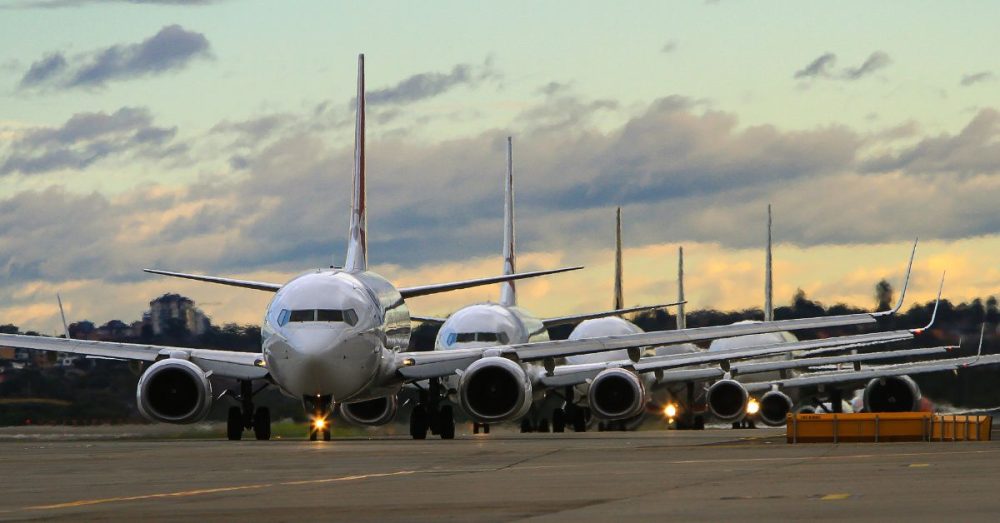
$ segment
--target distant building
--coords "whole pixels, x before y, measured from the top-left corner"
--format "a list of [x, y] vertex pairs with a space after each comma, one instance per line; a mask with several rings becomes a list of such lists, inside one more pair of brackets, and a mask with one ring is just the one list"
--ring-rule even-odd
[[155, 336], [167, 333], [172, 320], [180, 320], [188, 332], [196, 336], [204, 334], [210, 326], [209, 319], [195, 305], [193, 301], [186, 297], [176, 294], [166, 294], [150, 302], [150, 309], [148, 315], [149, 323]]

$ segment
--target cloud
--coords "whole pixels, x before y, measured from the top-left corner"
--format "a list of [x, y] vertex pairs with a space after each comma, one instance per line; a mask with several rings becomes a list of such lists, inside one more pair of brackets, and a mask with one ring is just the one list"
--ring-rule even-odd
[[1, 152], [5, 153], [0, 159], [0, 176], [13, 173], [36, 174], [65, 169], [82, 170], [102, 159], [113, 156], [160, 158], [179, 155], [185, 151], [185, 146], [173, 142], [178, 129], [155, 126], [148, 108], [124, 107], [112, 113], [98, 112], [76, 114], [59, 127], [40, 127], [20, 130], [14, 140]]
[[193, 59], [210, 57], [210, 44], [203, 34], [186, 30], [178, 25], [170, 25], [163, 28], [150, 38], [135, 44], [120, 44], [80, 54], [69, 59], [62, 53], [53, 53], [33, 63], [20, 81], [21, 88], [74, 88], [101, 87], [112, 81], [124, 80], [159, 74], [170, 71], [184, 69]]
[[871, 74], [890, 65], [893, 62], [887, 53], [880, 51], [875, 51], [859, 66], [854, 68], [847, 68], [843, 74], [843, 78], [847, 80], [856, 80], [862, 78]]
[[982, 71], [984, 72], [971, 73], [963, 75], [959, 85], [964, 86], [970, 86], [979, 83], [992, 81], [996, 78], [994, 74], [988, 71]]
[[[418, 267], [429, 282], [449, 279], [451, 267], [499, 257], [505, 138], [513, 128], [520, 249], [545, 255], [552, 264], [588, 260], [610, 245], [614, 206], [625, 205], [626, 243], [631, 248], [677, 242], [711, 244], [722, 250], [756, 248], [761, 239], [757, 226], [769, 201], [780, 212], [777, 232], [785, 246], [871, 245], [905, 241], [915, 235], [949, 240], [998, 234], [1000, 218], [993, 210], [1000, 195], [998, 112], [982, 111], [961, 132], [929, 137], [908, 122], [871, 135], [838, 125], [789, 130], [770, 125], [746, 125], [735, 115], [684, 97], [661, 98], [628, 117], [615, 101], [579, 97], [566, 85], [547, 86], [507, 127], [433, 143], [383, 135], [369, 137], [369, 237], [372, 262], [388, 275], [401, 276]], [[57, 188], [0, 195], [0, 295], [32, 282], [94, 281], [90, 288], [149, 289], [139, 268], [149, 266], [225, 275], [254, 273], [289, 276], [307, 267], [342, 264], [352, 157], [351, 141], [338, 142], [309, 126], [313, 113], [298, 116], [277, 114], [221, 123], [206, 136], [238, 141], [238, 154], [220, 147], [215, 163], [200, 166], [212, 174], [187, 185], [146, 185], [112, 195], [80, 194]], [[21, 130], [12, 146], [18, 153], [18, 167], [33, 159], [66, 168], [86, 167], [93, 151], [128, 159], [168, 154], [176, 145], [172, 129], [158, 126], [145, 109], [125, 108], [113, 113], [83, 113], [56, 127]], [[622, 125], [606, 130], [593, 125], [594, 116], [605, 112], [625, 117]]]
[[861, 64], [856, 67], [848, 67], [838, 72], [833, 70], [837, 59], [834, 53], [828, 52], [818, 57], [804, 67], [793, 74], [793, 78], [800, 79], [822, 78], [852, 81], [861, 79], [889, 66], [893, 62], [888, 54], [882, 51], [875, 51]]
[[794, 73], [793, 78], [809, 78], [829, 76], [832, 68], [836, 61], [836, 57], [834, 53], [827, 52], [813, 60], [807, 65]]
[[66, 71], [67, 65], [66, 59], [62, 53], [53, 53], [33, 63], [20, 81], [20, 87], [25, 88], [34, 86], [48, 81], [54, 77], [59, 75]]
[[877, 156], [867, 160], [862, 167], [866, 172], [888, 172], [900, 170], [915, 174], [945, 174], [970, 176], [1000, 174], [1000, 113], [994, 108], [980, 110], [960, 132], [954, 135], [942, 135], [923, 139], [911, 147]]
[[403, 80], [394, 86], [370, 91], [366, 93], [366, 102], [371, 105], [389, 105], [410, 103], [438, 96], [458, 86], [465, 86], [474, 87], [486, 81], [497, 81], [503, 77], [493, 66], [492, 59], [488, 58], [481, 66], [466, 64], [455, 65], [450, 72], [445, 73], [437, 72], [426, 72], [413, 75]]

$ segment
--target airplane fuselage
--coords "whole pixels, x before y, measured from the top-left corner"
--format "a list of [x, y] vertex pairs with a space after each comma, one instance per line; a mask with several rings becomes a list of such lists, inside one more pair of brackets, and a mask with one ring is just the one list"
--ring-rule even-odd
[[315, 396], [330, 397], [337, 402], [364, 399], [385, 393], [384, 387], [399, 388], [397, 383], [385, 384], [392, 374], [393, 353], [407, 349], [410, 335], [410, 319], [407, 307], [398, 290], [384, 278], [371, 271], [350, 272], [334, 269], [318, 269], [297, 276], [279, 289], [268, 306], [262, 328], [262, 347], [264, 360], [275, 383], [286, 393], [295, 397]]

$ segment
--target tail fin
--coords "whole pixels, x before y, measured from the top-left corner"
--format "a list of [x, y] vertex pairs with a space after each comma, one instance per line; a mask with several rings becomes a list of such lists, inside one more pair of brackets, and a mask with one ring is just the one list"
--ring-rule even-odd
[[351, 217], [348, 247], [344, 269], [348, 271], [367, 271], [366, 205], [365, 150], [365, 96], [364, 73], [364, 54], [358, 56], [358, 79], [355, 147], [353, 176], [354, 180]]
[[679, 304], [677, 310], [677, 329], [686, 329], [686, 315], [685, 308], [684, 285], [684, 274], [683, 251], [683, 246], [679, 247], [678, 270], [678, 300]]
[[766, 259], [765, 282], [764, 321], [774, 321], [773, 296], [773, 278], [772, 255], [772, 225], [771, 206], [769, 203], [768, 208], [767, 233]]
[[623, 290], [622, 245], [622, 229], [621, 208], [618, 206], [616, 214], [616, 241], [614, 286], [613, 309], [624, 309]]
[[[503, 249], [504, 265], [503, 274], [508, 276], [516, 273], [516, 261], [514, 215], [514, 198], [512, 168], [512, 139], [507, 137], [507, 169], [505, 181], [504, 224], [504, 240]], [[515, 306], [517, 302], [515, 282], [511, 280], [501, 284], [501, 295], [500, 304], [507, 306]]]

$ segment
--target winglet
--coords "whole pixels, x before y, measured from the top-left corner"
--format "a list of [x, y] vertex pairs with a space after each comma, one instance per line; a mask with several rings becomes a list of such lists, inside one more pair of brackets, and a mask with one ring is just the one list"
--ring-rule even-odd
[[684, 272], [683, 247], [679, 245], [678, 256], [678, 295], [677, 300], [678, 304], [677, 313], [677, 329], [680, 330], [686, 329], [686, 320], [684, 286]]
[[[508, 135], [507, 142], [507, 169], [505, 183], [504, 222], [504, 237], [503, 252], [504, 262], [503, 275], [511, 275], [516, 273], [515, 229], [514, 224], [514, 200], [512, 166], [512, 139]], [[507, 281], [501, 284], [501, 297], [500, 304], [508, 306], [516, 306], [516, 289], [514, 281]]]
[[623, 290], [622, 245], [622, 228], [621, 207], [618, 207], [616, 213], [616, 240], [615, 263], [613, 309], [620, 309], [624, 308]]
[[898, 302], [894, 308], [888, 311], [877, 312], [872, 315], [877, 317], [893, 315], [901, 309], [904, 302], [905, 296], [909, 281], [916, 248], [918, 243], [918, 238], [915, 239], [906, 271], [903, 284]]
[[963, 367], [968, 367], [977, 364], [981, 357], [986, 323], [984, 322], [981, 328], [981, 333], [978, 347], [977, 352], [975, 359], [971, 362], [964, 364]]
[[939, 289], [930, 321], [927, 325], [921, 328], [911, 330], [912, 334], [918, 335], [922, 333], [931, 327], [935, 321], [941, 297], [946, 271], [944, 271], [939, 285]]
[[64, 332], [66, 339], [71, 339], [70, 333], [64, 312], [63, 304], [62, 304], [60, 295], [57, 292], [57, 300], [64, 329]]
[[364, 55], [360, 54], [358, 58], [358, 71], [356, 125], [354, 160], [354, 179], [348, 247], [344, 269], [346, 271], [367, 271], [366, 205], [365, 145], [365, 96]]

